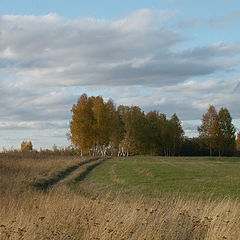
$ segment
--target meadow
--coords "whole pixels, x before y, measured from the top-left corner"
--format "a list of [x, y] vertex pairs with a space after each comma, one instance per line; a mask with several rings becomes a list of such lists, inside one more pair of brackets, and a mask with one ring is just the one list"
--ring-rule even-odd
[[158, 239], [162, 240], [203, 239], [240, 239], [240, 192], [240, 158], [182, 158], [178, 157], [174, 158], [139, 156], [124, 158], [83, 158], [60, 156], [48, 158], [38, 159], [27, 158], [17, 159], [0, 159], [0, 239], [86, 239]]
[[132, 194], [136, 194], [153, 197], [161, 197], [165, 195], [181, 195], [184, 197], [194, 198], [199, 197], [207, 199], [224, 198], [238, 199], [240, 196], [240, 158], [216, 157], [157, 157], [137, 156], [135, 157], [117, 158], [106, 161], [88, 176], [86, 180], [81, 183], [82, 187], [89, 185], [95, 186], [102, 191], [108, 192], [111, 191]]

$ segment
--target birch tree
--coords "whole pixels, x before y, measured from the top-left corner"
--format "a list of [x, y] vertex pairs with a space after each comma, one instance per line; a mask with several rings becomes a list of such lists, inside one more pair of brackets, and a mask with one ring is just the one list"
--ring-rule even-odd
[[198, 127], [199, 137], [202, 138], [209, 150], [209, 153], [211, 157], [213, 153], [213, 150], [217, 149], [216, 148], [216, 135], [217, 117], [217, 113], [215, 107], [212, 105], [210, 105], [208, 110], [206, 114], [203, 115], [202, 119], [202, 123], [200, 127]]
[[181, 144], [183, 140], [183, 136], [184, 132], [182, 128], [181, 123], [179, 119], [175, 113], [174, 113], [169, 122], [169, 130], [171, 133], [172, 152], [172, 155], [175, 156], [179, 152]]
[[159, 118], [159, 113], [156, 111], [150, 111], [146, 116], [147, 121], [148, 125], [148, 129], [145, 131], [147, 135], [148, 139], [148, 152], [152, 155], [161, 154], [162, 150], [162, 129], [161, 122]]
[[130, 153], [134, 154], [139, 153], [144, 153], [146, 150], [146, 140], [147, 138], [146, 133], [147, 121], [144, 114], [139, 107], [135, 106], [130, 107], [121, 105], [120, 107], [119, 105], [118, 111], [124, 124], [124, 137], [121, 143], [120, 147], [122, 152], [121, 155], [129, 155]]
[[93, 127], [95, 132], [93, 148], [92, 150], [94, 154], [98, 154], [105, 155], [104, 150], [105, 152], [105, 147], [109, 144], [110, 136], [110, 130], [111, 117], [105, 103], [104, 102], [102, 97], [98, 96], [99, 97], [91, 97], [92, 105], [92, 110], [94, 115], [95, 121], [95, 123]]
[[96, 122], [92, 108], [93, 104], [90, 98], [88, 98], [86, 94], [82, 94], [84, 95], [81, 95], [76, 105], [74, 104], [71, 110], [72, 114], [72, 119], [70, 122], [70, 132], [69, 137], [77, 152], [83, 155], [84, 152], [88, 152], [89, 150], [93, 145], [95, 140], [96, 132], [95, 128], [94, 127]]
[[226, 108], [221, 108], [218, 114], [217, 118], [217, 122], [216, 129], [217, 135], [216, 140], [218, 152], [219, 156], [224, 155], [231, 155], [233, 152], [235, 148], [235, 129], [232, 123], [232, 119], [229, 112]]
[[120, 116], [118, 110], [117, 112], [116, 107], [111, 99], [106, 104], [107, 110], [108, 108], [109, 120], [108, 124], [110, 129], [109, 141], [110, 140], [109, 145], [110, 143], [111, 155], [112, 155], [117, 152], [118, 152], [119, 148], [119, 145], [122, 140], [124, 136], [124, 125], [122, 120]]

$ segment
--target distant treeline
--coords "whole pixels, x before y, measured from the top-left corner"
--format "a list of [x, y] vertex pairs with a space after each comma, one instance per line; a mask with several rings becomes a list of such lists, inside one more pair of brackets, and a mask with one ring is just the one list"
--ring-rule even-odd
[[76, 152], [81, 155], [100, 155], [104, 156], [109, 155], [126, 156], [140, 154], [144, 154], [168, 156], [177, 156], [226, 155], [230, 156], [234, 153], [235, 147], [235, 130], [232, 124], [231, 116], [226, 108], [220, 110], [218, 115], [213, 106], [210, 106], [207, 114], [203, 115], [202, 124], [198, 129], [199, 133], [199, 138], [192, 138], [184, 137], [184, 132], [179, 119], [175, 113], [171, 118], [167, 119], [165, 114], [154, 111], [149, 112], [146, 114], [137, 106], [125, 106], [121, 105], [117, 108], [111, 99], [105, 102], [101, 96], [89, 97], [85, 94], [80, 96], [77, 104], [74, 104], [71, 110], [72, 114], [72, 119], [70, 122], [70, 131], [68, 135]]
[[[43, 159], [48, 158], [64, 156], [62, 157], [71, 156], [77, 155], [76, 154], [73, 148], [69, 147], [62, 148], [58, 148], [55, 144], [52, 149], [40, 149], [39, 151], [31, 148], [29, 147], [27, 148], [23, 147], [26, 143], [24, 140], [21, 145], [21, 150], [15, 149], [3, 149], [2, 153], [1, 151], [0, 154], [0, 159], [9, 159], [13, 160], [14, 159], [16, 160], [29, 158], [32, 159]], [[28, 147], [30, 145], [29, 143]]]

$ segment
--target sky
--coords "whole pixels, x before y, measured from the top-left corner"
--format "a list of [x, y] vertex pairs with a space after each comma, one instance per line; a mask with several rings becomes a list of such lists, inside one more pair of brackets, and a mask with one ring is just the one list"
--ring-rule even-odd
[[66, 136], [69, 131], [70, 110], [81, 94], [85, 93], [91, 96], [102, 96], [105, 100], [112, 99], [116, 105], [137, 105], [145, 112], [156, 110], [171, 117], [175, 112], [181, 121], [186, 136], [197, 136], [197, 128], [201, 123], [202, 116], [207, 110], [210, 104], [214, 105], [218, 111], [221, 107], [225, 107], [230, 111], [236, 130], [240, 130], [240, 15], [240, 0], [213, 0], [209, 1], [175, 0], [133, 0], [129, 1], [95, 0], [84, 1], [78, 0], [1, 0], [0, 15], [0, 149], [20, 148], [22, 140], [31, 141], [35, 149], [50, 148], [55, 144], [60, 147], [71, 145]]

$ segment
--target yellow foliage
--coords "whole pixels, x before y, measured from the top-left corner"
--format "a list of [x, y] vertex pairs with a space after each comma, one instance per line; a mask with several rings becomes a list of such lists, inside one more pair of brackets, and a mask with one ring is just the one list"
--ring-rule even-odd
[[239, 151], [240, 151], [240, 133], [239, 131], [237, 135], [236, 146], [236, 150]]
[[27, 142], [28, 141], [23, 141], [21, 144], [21, 151], [24, 152], [28, 152], [33, 150], [33, 146], [31, 141]]

